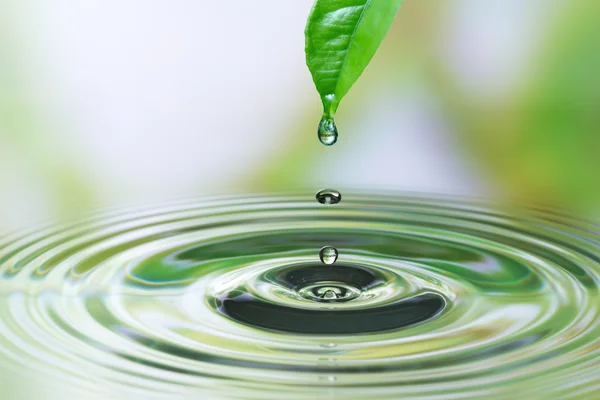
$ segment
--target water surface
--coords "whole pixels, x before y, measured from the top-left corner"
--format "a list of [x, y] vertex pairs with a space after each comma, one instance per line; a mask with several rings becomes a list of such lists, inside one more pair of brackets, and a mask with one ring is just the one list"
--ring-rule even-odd
[[[292, 399], [315, 398], [374, 399], [515, 398], [593, 398], [600, 394], [600, 341], [598, 284], [600, 276], [599, 227], [594, 223], [543, 210], [506, 209], [459, 199], [348, 195], [336, 207], [324, 207], [309, 196], [230, 198], [183, 202], [167, 206], [107, 213], [70, 226], [55, 226], [0, 240], [0, 374], [13, 376], [22, 385], [53, 388], [45, 397], [127, 399]], [[333, 266], [321, 263], [318, 252], [324, 244], [339, 250], [339, 257]]]

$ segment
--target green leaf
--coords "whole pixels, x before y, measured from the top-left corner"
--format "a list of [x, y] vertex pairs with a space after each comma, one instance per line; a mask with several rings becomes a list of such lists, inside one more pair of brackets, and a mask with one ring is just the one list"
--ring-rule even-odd
[[374, 55], [392, 23], [402, 0], [316, 0], [309, 17], [305, 32], [306, 40], [306, 54], [307, 64], [323, 103], [325, 115], [333, 115], [342, 99], [360, 76]]

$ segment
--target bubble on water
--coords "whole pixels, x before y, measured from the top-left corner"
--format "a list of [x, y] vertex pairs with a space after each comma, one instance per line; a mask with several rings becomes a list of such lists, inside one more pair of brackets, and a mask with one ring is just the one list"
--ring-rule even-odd
[[333, 247], [329, 246], [324, 246], [320, 251], [320, 259], [323, 263], [327, 265], [331, 265], [335, 263], [337, 260], [339, 253], [337, 249]]
[[319, 124], [318, 131], [318, 136], [321, 143], [327, 146], [332, 146], [337, 142], [338, 136], [338, 131], [333, 118], [330, 116], [323, 116]]
[[316, 193], [316, 198], [319, 203], [328, 205], [332, 205], [336, 204], [340, 202], [342, 198], [340, 192], [332, 189], [323, 189]]
[[327, 289], [329, 290], [325, 290], [321, 295], [320, 293], [321, 298], [331, 300], [336, 299], [340, 297], [339, 293], [337, 292], [333, 289]]
[[[320, 302], [346, 302], [358, 298], [363, 293], [356, 283], [346, 283], [338, 281], [323, 281], [321, 282], [311, 283], [299, 289], [298, 294], [307, 299]], [[341, 267], [346, 271], [339, 273], [351, 274], [356, 271], [352, 268]], [[313, 278], [308, 276], [303, 276], [304, 281]], [[320, 271], [313, 276], [323, 276]], [[327, 269], [336, 268], [332, 266]]]

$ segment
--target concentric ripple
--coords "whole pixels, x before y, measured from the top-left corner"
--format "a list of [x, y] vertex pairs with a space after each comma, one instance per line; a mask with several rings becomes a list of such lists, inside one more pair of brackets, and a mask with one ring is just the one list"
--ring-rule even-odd
[[[599, 324], [600, 232], [598, 225], [545, 210], [511, 210], [454, 199], [348, 195], [335, 207], [322, 207], [309, 196], [221, 198], [200, 202], [183, 202], [164, 207], [102, 215], [77, 225], [51, 228], [0, 242], [0, 373], [22, 374], [31, 382], [47, 380], [70, 393], [110, 399], [299, 399], [304, 398], [389, 399], [528, 398], [595, 398], [600, 396], [600, 328]], [[324, 244], [338, 248], [340, 256], [335, 265], [325, 265], [319, 261], [319, 250]]]

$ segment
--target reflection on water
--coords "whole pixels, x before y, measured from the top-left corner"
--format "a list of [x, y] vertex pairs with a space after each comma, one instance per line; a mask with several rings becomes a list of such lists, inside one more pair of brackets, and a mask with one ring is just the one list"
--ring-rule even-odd
[[[543, 395], [593, 399], [600, 386], [600, 347], [598, 319], [599, 243], [598, 226], [541, 210], [502, 210], [470, 202], [385, 196], [376, 198], [348, 195], [337, 207], [324, 207], [304, 197], [229, 198], [112, 214], [67, 227], [58, 227], [4, 239], [0, 246], [0, 382], [4, 398], [170, 399], [175, 398], [237, 399], [364, 398], [508, 398], [517, 391], [524, 398]], [[340, 251], [340, 258], [334, 265], [323, 265], [315, 251], [325, 243]]]

